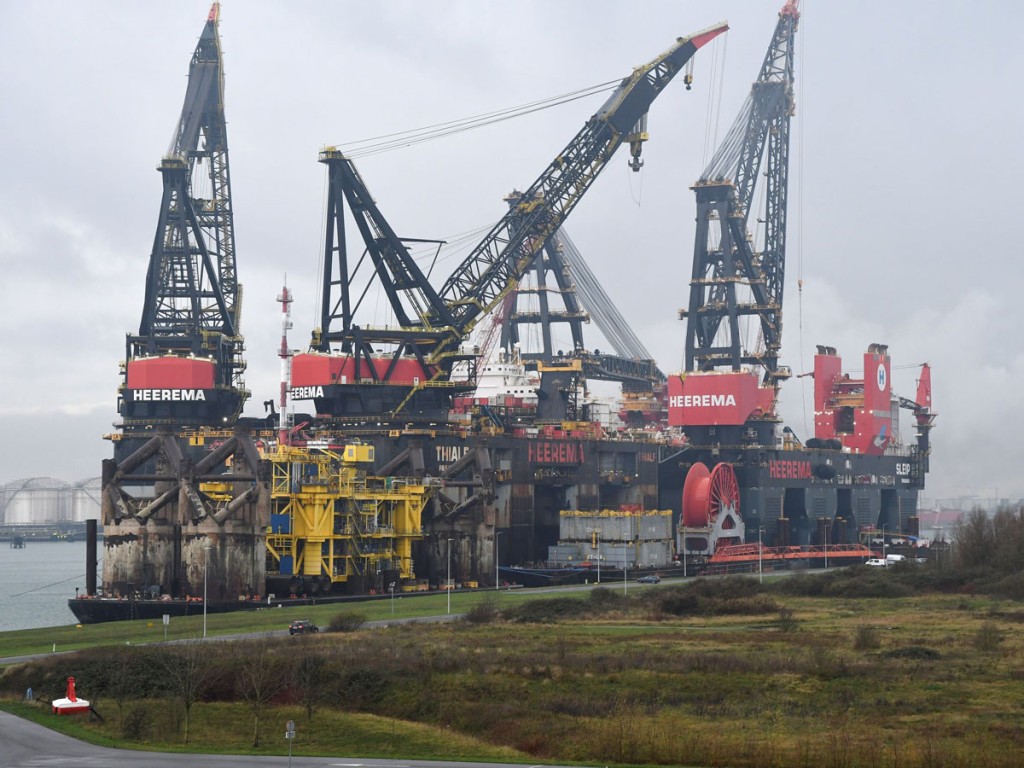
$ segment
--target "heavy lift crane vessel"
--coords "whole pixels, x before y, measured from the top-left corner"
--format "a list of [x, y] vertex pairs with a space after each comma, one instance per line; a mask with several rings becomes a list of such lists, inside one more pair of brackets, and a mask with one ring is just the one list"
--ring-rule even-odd
[[[438, 292], [433, 289], [374, 205], [350, 159], [332, 148], [321, 153], [321, 161], [329, 166], [329, 198], [321, 327], [314, 333], [311, 353], [295, 356], [293, 363], [293, 392], [295, 399], [313, 399], [318, 414], [343, 422], [435, 422], [443, 417], [453, 394], [469, 391], [471, 384], [460, 386], [451, 380], [451, 371], [458, 362], [475, 362], [475, 352], [464, 344], [477, 323], [513, 290], [549, 238], [555, 233], [621, 144], [628, 142], [637, 158], [641, 136], [636, 131], [654, 100], [699, 48], [726, 30], [724, 22], [678, 41], [667, 51], [623, 80], [608, 100], [450, 276]], [[375, 269], [401, 327], [393, 328], [359, 327], [355, 321], [350, 268], [343, 242], [343, 203], [346, 199], [352, 207]], [[341, 355], [331, 353], [331, 343], [340, 346]], [[402, 305], [403, 298], [415, 308], [411, 312]], [[392, 351], [387, 356], [379, 351], [386, 345]]]
[[[918, 489], [923, 488], [932, 422], [929, 369], [923, 368], [916, 403], [893, 396], [887, 347], [872, 343], [864, 357], [864, 378], [854, 379], [843, 373], [835, 348], [819, 347], [814, 363], [815, 435], [802, 445], [790, 428], [781, 428], [775, 405], [780, 384], [791, 374], [780, 362], [785, 264], [790, 124], [793, 112], [794, 41], [799, 17], [796, 0], [788, 0], [780, 11], [773, 37], [748, 99], [715, 155], [693, 187], [697, 201], [697, 227], [688, 307], [679, 314], [686, 319], [685, 372], [669, 377], [669, 424], [683, 428], [688, 448], [662, 463], [660, 486], [669, 489], [684, 475], [678, 551], [683, 555], [713, 553], [716, 536], [728, 543], [745, 540], [787, 544], [855, 543], [860, 528], [882, 526], [893, 532], [914, 533]], [[898, 408], [915, 411], [917, 442], [908, 451], [897, 441]], [[764, 208], [756, 217], [763, 245], [758, 251], [748, 225], [755, 206], [755, 185], [760, 176], [765, 179]], [[745, 346], [742, 323], [750, 318], [760, 335], [752, 348]], [[729, 520], [729, 530], [717, 530]]]

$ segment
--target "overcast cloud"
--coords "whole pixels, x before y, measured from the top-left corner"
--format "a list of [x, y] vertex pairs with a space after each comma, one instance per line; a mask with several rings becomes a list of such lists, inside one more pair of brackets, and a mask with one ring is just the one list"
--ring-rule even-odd
[[[673, 40], [724, 19], [733, 27], [725, 39], [697, 53], [693, 91], [676, 82], [652, 107], [643, 173], [628, 172], [625, 153], [616, 158], [569, 219], [568, 230], [615, 302], [665, 371], [682, 366], [683, 326], [675, 317], [687, 300], [693, 245], [693, 183], [707, 158], [708, 134], [723, 136], [760, 65], [782, 0], [635, 2], [600, 0], [493, 2], [272, 2], [224, 0], [221, 27], [239, 275], [243, 288], [251, 416], [277, 391], [279, 307], [275, 300], [285, 271], [296, 296], [292, 347], [305, 347], [314, 324], [326, 177], [316, 155], [321, 147], [492, 111], [621, 77], [670, 46]], [[932, 363], [937, 424], [927, 498], [1024, 496], [1020, 462], [1023, 309], [1019, 294], [1024, 121], [1017, 77], [1024, 67], [1020, 38], [1024, 9], [1018, 2], [807, 2], [797, 43], [797, 111], [793, 144], [783, 362], [797, 373], [810, 370], [815, 343], [835, 345], [853, 371], [869, 342], [889, 343], [898, 392], [913, 398], [918, 364]], [[100, 435], [112, 431], [125, 333], [138, 327], [146, 268], [160, 201], [159, 164], [181, 109], [189, 61], [209, 7], [205, 1], [28, 3], [0, 0], [0, 267], [0, 418], [6, 427], [0, 482], [41, 474], [71, 480], [94, 476], [111, 449]], [[400, 236], [445, 238], [496, 222], [512, 187], [526, 188], [601, 103], [600, 96], [518, 120], [357, 162], [365, 181]], [[811, 383], [808, 377], [786, 383], [782, 414], [800, 436], [808, 437]], [[455, 266], [455, 255], [437, 267], [443, 277]]]

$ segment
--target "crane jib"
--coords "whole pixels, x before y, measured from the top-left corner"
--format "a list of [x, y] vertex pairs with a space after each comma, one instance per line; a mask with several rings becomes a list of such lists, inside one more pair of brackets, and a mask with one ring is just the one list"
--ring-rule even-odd
[[727, 30], [729, 26], [723, 22], [676, 42], [674, 46], [648, 64], [633, 71], [570, 143], [540, 175], [523, 197], [523, 205], [509, 212], [472, 251], [448, 279], [439, 293], [450, 309], [455, 321], [452, 337], [441, 344], [434, 354], [443, 352], [458, 342], [482, 315], [490, 311], [530, 265], [533, 255], [562, 223], [608, 162], [623, 138], [649, 109], [653, 101], [700, 47]]
[[610, 123], [618, 133], [627, 133], [643, 115], [660, 92], [696, 52], [700, 48], [715, 37], [728, 30], [728, 25], [724, 22], [687, 38], [680, 38], [673, 47], [645, 66], [637, 68], [632, 75], [624, 79], [618, 88], [598, 111], [595, 116]]

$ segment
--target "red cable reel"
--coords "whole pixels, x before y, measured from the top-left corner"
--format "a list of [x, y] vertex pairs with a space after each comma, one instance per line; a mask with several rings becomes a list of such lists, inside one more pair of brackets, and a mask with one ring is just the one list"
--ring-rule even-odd
[[724, 462], [717, 464], [710, 472], [702, 462], [696, 462], [687, 473], [682, 496], [682, 516], [683, 526], [689, 528], [702, 528], [712, 526], [720, 512], [728, 509], [738, 514], [740, 501], [738, 484], [732, 465]]

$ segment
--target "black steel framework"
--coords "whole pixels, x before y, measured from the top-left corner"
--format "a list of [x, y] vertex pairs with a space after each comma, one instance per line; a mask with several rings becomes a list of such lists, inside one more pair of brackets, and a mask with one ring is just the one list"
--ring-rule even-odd
[[[381, 352], [382, 345], [391, 345], [392, 362], [381, 377], [368, 365], [367, 376], [384, 385], [402, 355], [416, 356], [430, 376], [399, 401], [381, 389], [374, 399], [393, 415], [402, 410], [415, 411], [417, 402], [435, 409], [449, 392], [427, 398], [422, 390], [441, 384], [448, 385], [454, 364], [475, 357], [462, 346], [477, 323], [514, 290], [549, 238], [555, 233], [622, 143], [636, 137], [635, 128], [654, 100], [701, 46], [728, 29], [724, 22], [675, 43], [669, 50], [625, 78], [597, 113], [464, 260], [436, 293], [377, 207], [348, 157], [331, 148], [320, 156], [330, 174], [324, 278], [321, 299], [321, 326], [313, 335], [312, 349], [327, 352], [333, 344], [358, 359]], [[359, 328], [354, 318], [371, 280], [357, 299], [352, 294], [356, 273], [364, 259], [350, 260], [346, 247], [344, 206], [346, 202], [355, 220], [374, 271], [397, 319], [395, 328]], [[319, 413], [363, 415], [375, 410], [358, 392], [359, 385], [331, 386], [332, 395], [316, 401]]]
[[[554, 324], [567, 324], [573, 342], [569, 353], [584, 351], [583, 323], [589, 321], [589, 316], [581, 307], [569, 269], [563, 257], [564, 247], [559, 230], [550, 237], [535, 257], [527, 273], [533, 273], [533, 284], [528, 286], [521, 282], [513, 292], [509, 312], [503, 324], [500, 344], [503, 349], [510, 351], [522, 342], [521, 326], [536, 326], [540, 331], [541, 349], [534, 351], [528, 350], [522, 351], [522, 359], [527, 362], [536, 361], [551, 362], [555, 354], [552, 331]], [[529, 295], [536, 296], [537, 310], [521, 308], [520, 299]], [[552, 309], [549, 297], [553, 292], [561, 299], [562, 309]]]
[[[441, 327], [453, 325], [453, 317], [408, 250], [406, 242], [438, 242], [399, 237], [384, 217], [351, 160], [332, 147], [321, 152], [320, 161], [328, 167], [327, 225], [325, 239], [320, 332], [314, 338], [313, 348], [326, 353], [334, 342], [345, 352], [355, 351], [357, 336], [365, 345], [376, 342], [406, 344], [413, 338], [420, 349], [425, 340], [439, 340], [444, 334], [440, 329], [435, 333], [420, 320], [424, 317], [436, 317]], [[401, 328], [358, 329], [354, 318], [374, 281], [382, 288]], [[354, 264], [350, 258], [345, 234], [345, 207], [346, 202], [366, 247]], [[375, 278], [366, 280], [357, 297], [352, 292], [359, 289], [359, 271], [368, 256]]]
[[[649, 391], [665, 382], [666, 377], [657, 367], [649, 353], [602, 287], [562, 226], [547, 241], [535, 258], [530, 270], [534, 275], [534, 285], [525, 289], [521, 283], [512, 294], [512, 310], [502, 326], [501, 346], [511, 353], [515, 344], [521, 344], [521, 326], [537, 326], [543, 345], [540, 351], [523, 350], [519, 356], [530, 367], [536, 367], [538, 363], [566, 365], [571, 359], [581, 362], [580, 372], [583, 379], [619, 382], [634, 391]], [[616, 354], [587, 349], [583, 335], [583, 322], [594, 321]], [[554, 350], [552, 329], [555, 323], [568, 323], [572, 336], [572, 349]], [[538, 294], [537, 311], [518, 310], [518, 298], [528, 294]], [[563, 310], [552, 310], [549, 297], [550, 293], [561, 299]], [[554, 287], [549, 287], [547, 277], [550, 273]]]
[[[127, 360], [158, 356], [194, 356], [215, 360], [217, 393], [206, 412], [198, 413], [193, 404], [182, 404], [183, 421], [214, 419], [219, 423], [235, 421], [247, 395], [242, 380], [243, 340], [239, 333], [240, 287], [237, 281], [224, 98], [222, 58], [218, 30], [219, 5], [214, 2], [191, 61], [185, 100], [172, 143], [159, 168], [163, 181], [163, 192], [155, 237], [148, 268], [142, 318], [138, 334], [127, 337]], [[120, 407], [127, 421], [146, 420], [147, 405], [126, 399]]]
[[[775, 387], [790, 374], [778, 364], [781, 342], [785, 259], [790, 119], [794, 111], [793, 84], [794, 39], [799, 17], [795, 0], [789, 0], [782, 10], [758, 77], [741, 112], [694, 188], [697, 200], [697, 229], [688, 309], [680, 311], [680, 317], [687, 319], [686, 370], [705, 371], [726, 367], [738, 372], [745, 365], [762, 367], [764, 383]], [[765, 184], [763, 217], [757, 216], [757, 225], [763, 228], [763, 249], [754, 251], [755, 239], [748, 228], [756, 184], [763, 163]], [[746, 315], [758, 318], [759, 337], [754, 349], [745, 348], [739, 320]]]

